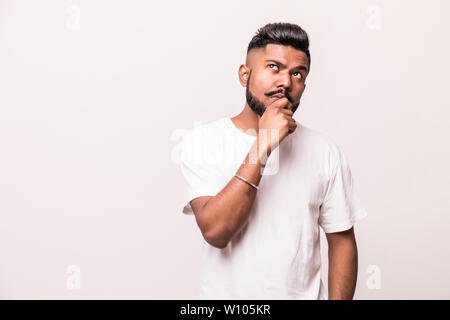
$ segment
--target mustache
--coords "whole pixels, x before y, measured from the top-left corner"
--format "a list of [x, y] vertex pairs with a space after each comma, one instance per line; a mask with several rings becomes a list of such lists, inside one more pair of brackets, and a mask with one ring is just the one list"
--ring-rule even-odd
[[283, 89], [279, 89], [279, 90], [266, 93], [264, 94], [269, 97], [270, 97], [276, 94], [282, 93], [292, 104], [292, 99], [289, 94], [288, 92]]

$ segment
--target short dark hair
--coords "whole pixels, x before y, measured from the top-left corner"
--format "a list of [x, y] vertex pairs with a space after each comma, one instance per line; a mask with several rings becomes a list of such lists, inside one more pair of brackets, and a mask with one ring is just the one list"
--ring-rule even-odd
[[309, 65], [311, 64], [311, 59], [309, 49], [309, 41], [308, 34], [298, 25], [290, 23], [269, 23], [259, 29], [251, 40], [248, 46], [247, 53], [254, 48], [264, 48], [269, 43], [273, 44], [288, 45], [305, 53], [308, 59]]

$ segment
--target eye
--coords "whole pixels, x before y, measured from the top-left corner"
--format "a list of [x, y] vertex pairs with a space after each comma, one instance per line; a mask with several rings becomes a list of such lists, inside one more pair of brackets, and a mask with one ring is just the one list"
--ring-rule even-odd
[[278, 66], [274, 64], [269, 64], [268, 67], [271, 68], [273, 68], [270, 66], [274, 66], [278, 68]]
[[299, 72], [295, 72], [293, 73], [294, 75], [296, 74], [300, 75], [297, 77], [300, 79], [302, 79], [302, 74]]

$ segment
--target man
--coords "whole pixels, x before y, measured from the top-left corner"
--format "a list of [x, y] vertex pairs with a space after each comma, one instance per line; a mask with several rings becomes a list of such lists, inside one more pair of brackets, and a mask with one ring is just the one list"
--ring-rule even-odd
[[[288, 23], [272, 23], [260, 28], [249, 44], [245, 65], [239, 66], [239, 80], [246, 89], [246, 104], [242, 112], [233, 118], [224, 118], [196, 127], [182, 138], [181, 169], [186, 182], [183, 213], [195, 213], [196, 221], [204, 239], [199, 299], [352, 299], [357, 281], [357, 249], [353, 227], [354, 223], [367, 215], [353, 187], [353, 180], [347, 159], [339, 146], [326, 136], [295, 121], [292, 117], [299, 105], [311, 64], [308, 35], [300, 26]], [[329, 272], [327, 293], [320, 276], [321, 266], [319, 225], [324, 231], [328, 240]]]

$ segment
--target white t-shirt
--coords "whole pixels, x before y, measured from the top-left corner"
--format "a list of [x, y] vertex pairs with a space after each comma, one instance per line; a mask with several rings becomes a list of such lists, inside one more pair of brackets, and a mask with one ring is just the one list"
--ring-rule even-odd
[[[328, 137], [296, 121], [297, 129], [286, 137], [270, 155], [252, 206], [248, 222], [224, 249], [214, 248], [203, 239], [202, 244], [201, 278], [197, 299], [328, 299], [328, 294], [321, 278], [320, 227], [327, 233], [349, 230], [354, 223], [368, 215], [355, 191], [349, 165], [343, 152], [335, 142]], [[189, 201], [200, 196], [214, 196], [222, 190], [233, 177], [243, 162], [256, 137], [239, 130], [228, 117], [197, 126], [184, 135], [181, 144], [181, 171], [185, 181], [182, 213], [193, 214]]]

